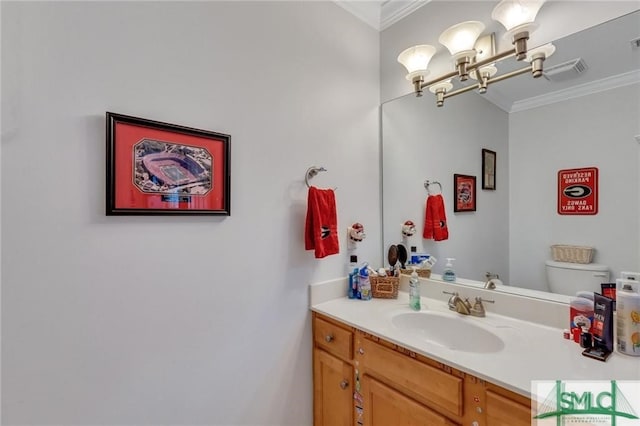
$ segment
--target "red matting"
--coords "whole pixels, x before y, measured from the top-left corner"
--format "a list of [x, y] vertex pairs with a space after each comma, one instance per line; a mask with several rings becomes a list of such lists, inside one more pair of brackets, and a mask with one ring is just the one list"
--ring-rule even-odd
[[[226, 177], [225, 162], [225, 145], [223, 141], [216, 141], [211, 139], [125, 123], [115, 122], [116, 143], [115, 152], [115, 209], [193, 210], [225, 210], [225, 181]], [[206, 149], [212, 157], [213, 181], [213, 187], [207, 194], [191, 194], [185, 198], [178, 197], [171, 201], [163, 201], [163, 195], [144, 192], [134, 184], [134, 145], [145, 139], [150, 139], [170, 143]]]
[[567, 169], [558, 171], [558, 195], [557, 212], [561, 215], [595, 215], [598, 211], [598, 168], [593, 167], [587, 168]]

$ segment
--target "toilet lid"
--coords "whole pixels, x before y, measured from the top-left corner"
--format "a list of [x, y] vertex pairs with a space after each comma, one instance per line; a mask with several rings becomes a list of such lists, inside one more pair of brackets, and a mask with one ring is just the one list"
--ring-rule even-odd
[[551, 261], [553, 260], [548, 260], [544, 263], [548, 266], [557, 268], [578, 270], [595, 271], [607, 271], [609, 270], [608, 266], [600, 264], [593, 263], [585, 264]]

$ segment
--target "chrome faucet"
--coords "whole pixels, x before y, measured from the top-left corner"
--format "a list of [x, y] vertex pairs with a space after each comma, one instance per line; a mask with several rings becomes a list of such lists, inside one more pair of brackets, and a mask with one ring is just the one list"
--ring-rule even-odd
[[496, 287], [496, 283], [495, 285], [494, 279], [498, 279], [499, 281], [499, 275], [497, 274], [493, 274], [487, 271], [485, 275], [486, 279], [484, 286], [485, 289], [495, 289]]
[[462, 300], [462, 299], [457, 292], [451, 292], [443, 291], [443, 293], [451, 295], [448, 302], [449, 309], [457, 312], [464, 315], [470, 315], [472, 307], [468, 299]]

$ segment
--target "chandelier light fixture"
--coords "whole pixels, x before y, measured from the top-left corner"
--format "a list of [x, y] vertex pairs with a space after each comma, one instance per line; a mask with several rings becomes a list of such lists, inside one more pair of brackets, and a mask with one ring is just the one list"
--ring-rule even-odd
[[[484, 23], [477, 21], [467, 21], [451, 26], [440, 35], [439, 42], [447, 48], [455, 65], [456, 70], [427, 81], [424, 80], [430, 73], [428, 69], [429, 62], [438, 50], [432, 45], [421, 45], [410, 47], [399, 54], [398, 61], [409, 71], [405, 78], [412, 82], [416, 96], [422, 96], [425, 88], [435, 95], [437, 106], [443, 106], [445, 99], [477, 88], [480, 93], [486, 93], [489, 84], [530, 72], [535, 79], [543, 75], [543, 61], [555, 51], [555, 47], [549, 44], [527, 51], [527, 41], [531, 32], [537, 28], [535, 18], [545, 0], [503, 0], [494, 7], [491, 17], [505, 26], [506, 32], [505, 37], [508, 37], [513, 45], [512, 49], [496, 54], [493, 34], [481, 38], [485, 47], [481, 50], [478, 45], [480, 37], [485, 28]], [[513, 56], [519, 61], [527, 61], [529, 65], [521, 69], [499, 75], [496, 62]], [[470, 78], [477, 82], [452, 91], [454, 77], [463, 83]], [[489, 52], [487, 52], [487, 37], [489, 41]]]

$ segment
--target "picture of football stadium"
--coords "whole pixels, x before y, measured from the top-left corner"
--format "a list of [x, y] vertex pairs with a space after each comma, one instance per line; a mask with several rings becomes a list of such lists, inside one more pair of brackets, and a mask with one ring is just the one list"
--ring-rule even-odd
[[209, 192], [213, 188], [212, 175], [213, 162], [211, 154], [204, 148], [175, 144], [149, 139], [144, 139], [133, 146], [134, 152], [134, 183], [141, 191], [147, 193], [203, 195]]

